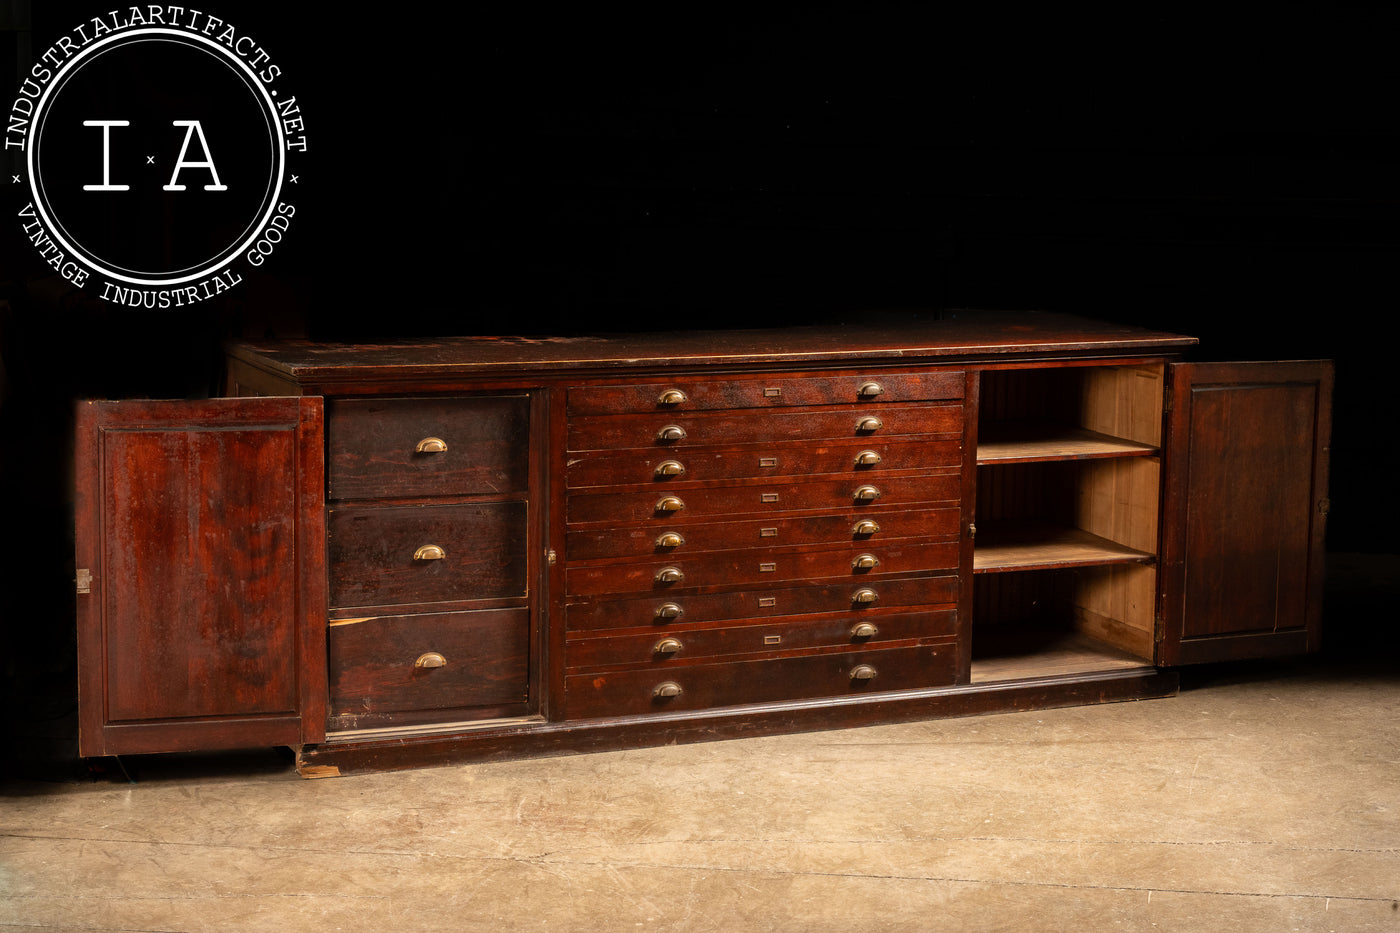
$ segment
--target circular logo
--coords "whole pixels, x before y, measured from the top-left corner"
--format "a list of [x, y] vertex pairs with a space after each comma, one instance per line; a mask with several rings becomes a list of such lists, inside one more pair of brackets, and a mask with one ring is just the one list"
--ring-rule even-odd
[[307, 149], [303, 118], [296, 99], [275, 84], [282, 71], [254, 38], [212, 15], [169, 6], [157, 24], [132, 7], [125, 22], [118, 11], [77, 26], [40, 56], [11, 108], [6, 146], [24, 148], [24, 168], [32, 199], [19, 214], [26, 234], [49, 264], [80, 287], [93, 285], [102, 298], [128, 307], [177, 308], [213, 297], [240, 283], [245, 266], [263, 266], [288, 234], [296, 208], [286, 189], [300, 180], [292, 160]]

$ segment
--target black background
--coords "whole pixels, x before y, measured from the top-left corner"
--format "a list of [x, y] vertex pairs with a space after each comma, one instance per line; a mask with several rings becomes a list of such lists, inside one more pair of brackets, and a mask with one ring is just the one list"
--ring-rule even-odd
[[[841, 322], [959, 307], [1047, 309], [1140, 324], [1200, 337], [1199, 359], [1337, 359], [1329, 550], [1396, 553], [1395, 344], [1400, 13], [1394, 7], [1136, 10], [1090, 14], [1042, 7], [962, 10], [929, 4], [831, 3], [521, 5], [513, 12], [407, 4], [287, 10], [279, 4], [225, 3], [213, 11], [266, 47], [305, 114], [309, 146], [304, 173], [285, 195], [299, 207], [288, 242], [222, 304], [136, 314], [61, 292], [18, 233], [19, 185], [6, 185], [0, 239], [3, 298], [5, 532], [31, 526], [52, 552], [12, 573], [55, 578], [56, 593], [71, 593], [64, 432], [74, 396], [201, 396], [217, 385], [219, 340], [228, 333], [358, 339], [443, 333], [577, 332]], [[28, 37], [35, 53], [106, 4], [35, 3]]]

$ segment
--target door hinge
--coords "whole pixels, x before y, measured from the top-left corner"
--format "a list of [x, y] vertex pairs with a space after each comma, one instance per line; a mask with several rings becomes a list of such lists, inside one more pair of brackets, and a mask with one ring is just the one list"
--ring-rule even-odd
[[1169, 390], [1164, 396], [1163, 412], [1168, 414], [1172, 413], [1174, 409], [1174, 396]]
[[1165, 635], [1165, 624], [1162, 615], [1156, 615], [1154, 621], [1154, 644], [1160, 645], [1164, 641]]
[[91, 594], [91, 589], [92, 575], [89, 569], [83, 568], [77, 570], [76, 575], [76, 590], [78, 594]]
[[1319, 500], [1317, 507], [1320, 514], [1325, 515], [1329, 514], [1330, 510], [1330, 498], [1323, 498]]

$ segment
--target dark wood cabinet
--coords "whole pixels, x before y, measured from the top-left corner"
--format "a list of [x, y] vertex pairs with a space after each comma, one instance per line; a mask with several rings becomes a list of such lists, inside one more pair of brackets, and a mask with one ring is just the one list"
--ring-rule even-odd
[[[1053, 315], [963, 314], [893, 329], [829, 328], [578, 338], [463, 338], [368, 346], [273, 342], [230, 346], [228, 399], [204, 403], [102, 403], [80, 422], [80, 563], [95, 583], [79, 609], [86, 755], [252, 744], [296, 745], [306, 774], [875, 723], [899, 719], [1172, 694], [1175, 665], [1317, 648], [1331, 381], [1330, 363], [1183, 364], [1191, 338]], [[218, 412], [200, 433], [199, 406]]]

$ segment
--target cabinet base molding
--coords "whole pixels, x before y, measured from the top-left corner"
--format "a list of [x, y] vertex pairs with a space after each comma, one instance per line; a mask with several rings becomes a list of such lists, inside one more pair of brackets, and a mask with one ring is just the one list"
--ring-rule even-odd
[[494, 726], [474, 725], [470, 730], [454, 734], [408, 734], [365, 741], [331, 742], [298, 749], [297, 772], [306, 779], [498, 760], [536, 758], [798, 733], [1007, 712], [1018, 712], [1171, 697], [1179, 691], [1178, 673], [1145, 667], [1099, 674], [1041, 678], [981, 686], [961, 686], [698, 712], [557, 723], [512, 721]]

